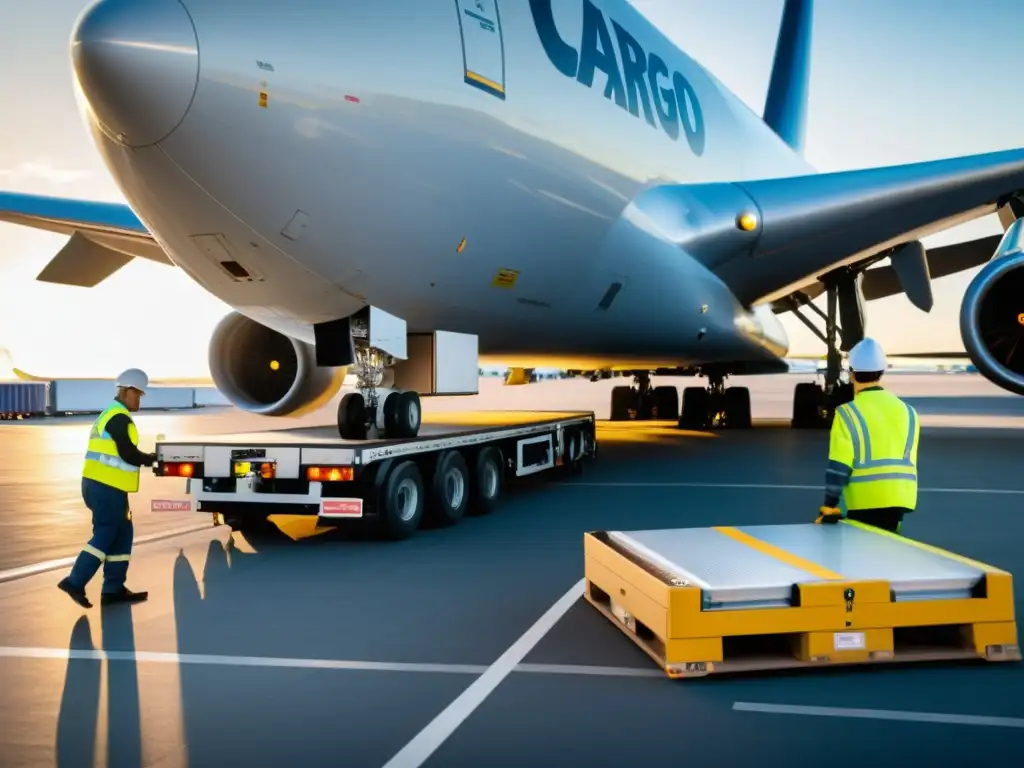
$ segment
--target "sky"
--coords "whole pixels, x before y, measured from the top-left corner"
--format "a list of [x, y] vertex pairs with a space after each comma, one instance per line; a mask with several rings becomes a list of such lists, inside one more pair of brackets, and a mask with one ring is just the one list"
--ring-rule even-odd
[[[820, 172], [915, 162], [1013, 148], [1023, 144], [1024, 107], [1011, 91], [1024, 62], [1018, 31], [1024, 27], [1024, 4], [1016, 0], [973, 0], [969, 3], [908, 0], [816, 0], [805, 157]], [[33, 279], [68, 238], [0, 223], [0, 342], [19, 367], [44, 376], [112, 376], [125, 367], [144, 367], [154, 376], [207, 376], [207, 343], [214, 324], [231, 309], [190, 281], [181, 271], [137, 259], [95, 289], [40, 284]], [[68, 48], [70, 29], [87, 0], [0, 1], [0, 105], [0, 190], [120, 202], [123, 198], [88, 140], [73, 93]], [[762, 113], [783, 0], [631, 0], [632, 4], [757, 112]], [[903, 295], [868, 304], [868, 331], [892, 353], [961, 351], [958, 318], [962, 294], [977, 269], [935, 281], [935, 307], [927, 314], [915, 309]], [[1001, 232], [993, 216], [925, 239], [925, 245], [940, 245]], [[794, 354], [823, 354], [823, 345], [793, 317], [783, 317]], [[97, 343], [96, 327], [116, 329], [116, 343]]]

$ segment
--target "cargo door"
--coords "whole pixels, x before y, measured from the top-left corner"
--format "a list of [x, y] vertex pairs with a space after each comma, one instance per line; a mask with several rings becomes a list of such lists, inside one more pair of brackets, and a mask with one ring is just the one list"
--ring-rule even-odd
[[464, 82], [504, 100], [505, 96], [505, 73], [504, 50], [497, 0], [455, 0], [459, 13], [459, 21], [462, 40], [464, 67]]

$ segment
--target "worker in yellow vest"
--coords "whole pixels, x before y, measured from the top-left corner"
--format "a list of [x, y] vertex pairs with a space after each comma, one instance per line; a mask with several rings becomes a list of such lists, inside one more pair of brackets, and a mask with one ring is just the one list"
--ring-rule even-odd
[[849, 355], [850, 377], [854, 392], [854, 400], [837, 408], [831, 431], [828, 467], [826, 471], [825, 498], [816, 523], [834, 523], [842, 518], [844, 509], [846, 518], [896, 533], [900, 532], [904, 516], [915, 509], [918, 490], [917, 457], [920, 428], [917, 414], [914, 408], [880, 386], [879, 382], [888, 364], [881, 346], [872, 338], [865, 338], [851, 349]]
[[117, 390], [115, 399], [98, 417], [91, 430], [83, 469], [82, 492], [85, 503], [92, 513], [93, 536], [78, 556], [69, 575], [57, 586], [83, 607], [92, 607], [84, 589], [102, 565], [104, 578], [101, 593], [101, 603], [136, 603], [147, 599], [149, 593], [132, 591], [124, 587], [135, 533], [127, 494], [138, 492], [141, 466], [150, 466], [157, 460], [155, 455], [139, 451], [137, 428], [130, 414], [139, 410], [140, 402], [148, 387], [148, 377], [142, 370], [130, 369], [123, 372], [116, 381]]

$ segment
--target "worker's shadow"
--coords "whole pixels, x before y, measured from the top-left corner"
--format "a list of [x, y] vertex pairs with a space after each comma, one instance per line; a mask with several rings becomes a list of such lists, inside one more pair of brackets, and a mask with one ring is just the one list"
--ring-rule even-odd
[[[233, 655], [239, 639], [252, 632], [258, 635], [274, 625], [266, 595], [250, 588], [237, 572], [246, 570], [247, 561], [259, 560], [260, 556], [239, 550], [231, 537], [224, 544], [217, 538], [209, 542], [205, 564], [198, 575], [182, 550], [176, 558], [173, 571], [173, 594], [178, 654], [186, 656]], [[237, 679], [233, 670], [186, 661], [179, 664], [180, 695], [185, 754], [181, 758], [186, 764], [199, 765], [218, 761], [235, 726], [230, 715], [227, 723], [217, 721], [218, 716], [237, 711], [240, 705], [236, 688], [231, 682]]]
[[56, 741], [56, 763], [59, 768], [93, 768], [96, 751], [95, 736], [100, 713], [101, 677], [105, 663], [107, 688], [107, 764], [110, 768], [133, 767], [142, 765], [139, 691], [137, 666], [132, 656], [135, 651], [133, 619], [130, 605], [101, 607], [103, 650], [115, 653], [116, 657], [105, 662], [95, 658], [76, 658], [75, 653], [96, 651], [88, 616], [82, 616], [73, 627], [69, 645], [71, 656], [68, 663], [58, 719]]

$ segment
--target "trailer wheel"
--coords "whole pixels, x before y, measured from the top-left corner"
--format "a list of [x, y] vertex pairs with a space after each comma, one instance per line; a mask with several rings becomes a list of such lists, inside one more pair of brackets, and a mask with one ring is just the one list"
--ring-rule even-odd
[[503, 471], [502, 455], [499, 449], [493, 445], [480, 451], [477, 455], [475, 463], [475, 471], [472, 485], [471, 508], [474, 514], [481, 515], [491, 513], [496, 507], [501, 493], [503, 481]]
[[583, 432], [576, 430], [566, 431], [563, 437], [565, 448], [563, 459], [563, 466], [566, 473], [574, 475], [582, 474], [584, 465], [584, 446], [585, 444]]
[[339, 433], [342, 439], [357, 440], [365, 440], [367, 435], [366, 414], [365, 400], [360, 392], [345, 394], [339, 402], [337, 413], [337, 423]]
[[470, 486], [468, 469], [465, 460], [460, 452], [456, 450], [445, 451], [437, 462], [431, 486], [430, 513], [431, 521], [443, 526], [449, 526], [455, 524], [463, 517], [470, 500]]
[[412, 461], [407, 460], [394, 467], [385, 481], [379, 512], [381, 523], [385, 533], [389, 538], [397, 540], [408, 538], [416, 532], [422, 520], [424, 505], [424, 491], [422, 479], [417, 465]]

